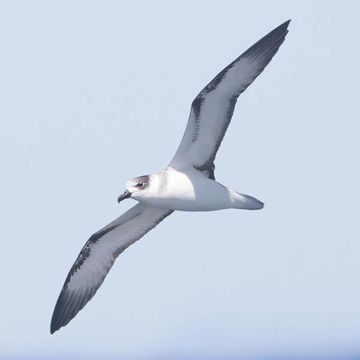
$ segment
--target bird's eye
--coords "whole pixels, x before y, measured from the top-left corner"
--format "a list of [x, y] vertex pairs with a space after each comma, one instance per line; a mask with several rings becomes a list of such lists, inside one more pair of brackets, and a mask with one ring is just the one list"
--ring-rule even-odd
[[140, 188], [144, 186], [144, 183], [143, 182], [139, 182], [136, 184], [137, 185], [135, 186]]

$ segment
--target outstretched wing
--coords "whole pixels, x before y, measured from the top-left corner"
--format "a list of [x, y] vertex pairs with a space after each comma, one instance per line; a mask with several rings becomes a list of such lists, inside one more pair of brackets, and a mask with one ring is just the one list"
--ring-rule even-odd
[[178, 169], [182, 169], [189, 166], [193, 166], [201, 171], [208, 170], [208, 177], [214, 177], [214, 159], [230, 122], [238, 96], [247, 88], [264, 69], [278, 50], [285, 38], [290, 19], [272, 31], [255, 44], [217, 75], [198, 95], [195, 99], [192, 104], [189, 120], [181, 143], [170, 165]]
[[170, 215], [173, 211], [146, 205], [139, 203], [115, 220], [91, 236], [81, 251], [70, 271], [66, 279], [56, 304], [51, 321], [51, 333], [68, 324], [93, 296], [101, 285], [118, 255], [152, 229], [166, 217]]

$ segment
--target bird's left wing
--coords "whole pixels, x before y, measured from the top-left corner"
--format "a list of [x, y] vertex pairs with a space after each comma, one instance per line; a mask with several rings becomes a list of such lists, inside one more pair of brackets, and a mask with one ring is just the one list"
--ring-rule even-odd
[[201, 171], [206, 171], [209, 177], [214, 178], [214, 159], [230, 122], [238, 96], [247, 88], [264, 69], [278, 50], [280, 46], [283, 42], [288, 31], [289, 20], [269, 33], [260, 40], [218, 74], [198, 95], [195, 99], [192, 104], [189, 120], [181, 143], [170, 165], [180, 170], [187, 167], [194, 167]]
[[166, 217], [170, 215], [173, 211], [159, 208], [139, 203], [126, 212], [121, 216], [91, 236], [84, 246], [72, 267], [66, 279], [56, 304], [51, 321], [51, 333], [52, 333], [69, 323], [94, 295], [102, 283], [112, 266], [117, 256], [121, 253], [129, 246], [139, 239], [152, 229]]

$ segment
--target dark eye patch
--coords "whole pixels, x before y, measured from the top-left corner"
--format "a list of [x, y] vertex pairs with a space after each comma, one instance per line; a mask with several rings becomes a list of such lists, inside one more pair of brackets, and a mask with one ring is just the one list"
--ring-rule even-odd
[[133, 186], [137, 188], [142, 190], [148, 187], [149, 183], [149, 176], [145, 175], [144, 176], [140, 176], [136, 178], [133, 179], [134, 183], [134, 185]]

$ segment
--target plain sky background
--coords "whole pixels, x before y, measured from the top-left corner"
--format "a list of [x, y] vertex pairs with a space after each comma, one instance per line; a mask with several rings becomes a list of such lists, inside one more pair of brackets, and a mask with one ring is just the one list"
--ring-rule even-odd
[[[211, 358], [264, 359], [281, 356], [349, 356], [360, 353], [360, 315], [359, 122], [360, 6], [358, 1], [72, 1], [1, 1], [0, 6], [0, 91], [1, 237], [0, 358], [115, 358], [188, 359]], [[183, 134], [192, 99], [216, 74], [261, 37], [291, 17], [288, 38], [265, 71], [240, 97], [232, 122], [216, 160], [216, 177], [220, 182], [261, 199], [266, 204], [264, 210], [256, 212], [236, 210], [208, 213], [176, 213], [120, 256], [97, 295], [67, 327], [49, 336], [50, 317], [65, 277], [87, 237], [134, 204], [130, 200], [117, 205], [116, 200], [128, 178], [161, 170], [171, 159]]]

